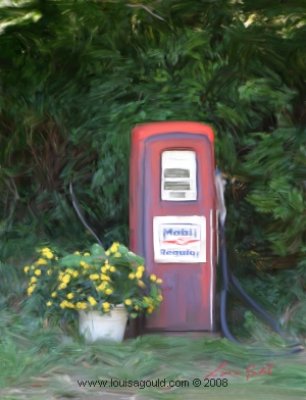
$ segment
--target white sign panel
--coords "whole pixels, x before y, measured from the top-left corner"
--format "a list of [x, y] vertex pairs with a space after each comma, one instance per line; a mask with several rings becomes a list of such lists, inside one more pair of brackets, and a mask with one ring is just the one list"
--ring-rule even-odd
[[206, 261], [206, 218], [203, 216], [156, 216], [153, 220], [154, 259], [156, 262], [165, 263], [197, 263]]
[[178, 201], [197, 200], [196, 174], [196, 154], [194, 151], [184, 150], [172, 150], [162, 152], [162, 160], [161, 199], [169, 201]]

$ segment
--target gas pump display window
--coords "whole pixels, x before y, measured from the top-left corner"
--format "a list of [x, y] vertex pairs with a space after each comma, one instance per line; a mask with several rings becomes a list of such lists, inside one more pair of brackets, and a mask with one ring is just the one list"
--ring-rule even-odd
[[161, 162], [162, 166], [161, 195], [162, 200], [172, 201], [193, 200], [197, 200], [196, 175], [196, 154], [194, 151], [184, 150], [163, 151]]

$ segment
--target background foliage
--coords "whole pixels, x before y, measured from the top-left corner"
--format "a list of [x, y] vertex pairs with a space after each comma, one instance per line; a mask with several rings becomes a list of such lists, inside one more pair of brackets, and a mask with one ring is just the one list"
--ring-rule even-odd
[[[68, 190], [68, 181], [73, 180], [77, 195], [85, 211], [106, 245], [114, 239], [128, 243], [128, 172], [130, 131], [135, 124], [149, 121], [182, 119], [202, 121], [212, 124], [216, 131], [216, 149], [218, 165], [227, 176], [228, 236], [231, 262], [241, 275], [265, 274], [259, 284], [273, 308], [285, 297], [282, 312], [288, 304], [299, 304], [304, 298], [305, 281], [306, 225], [305, 199], [306, 181], [305, 79], [306, 73], [306, 6], [304, 0], [284, 1], [219, 0], [117, 1], [49, 1], [0, 1], [0, 254], [2, 274], [10, 279], [18, 279], [19, 269], [9, 268], [20, 257], [30, 257], [37, 243], [52, 241], [64, 246], [83, 247], [91, 239], [78, 220], [72, 208]], [[287, 276], [290, 271], [295, 282], [289, 294]], [[1, 291], [9, 291], [4, 278]], [[255, 283], [249, 289], [259, 293]]]

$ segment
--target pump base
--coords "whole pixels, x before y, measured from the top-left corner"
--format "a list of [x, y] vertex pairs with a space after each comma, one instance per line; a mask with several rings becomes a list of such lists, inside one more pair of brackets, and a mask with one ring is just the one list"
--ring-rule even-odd
[[149, 330], [145, 328], [145, 317], [140, 317], [133, 320], [129, 320], [128, 323], [125, 334], [124, 339], [135, 338], [139, 336], [148, 335], [152, 335], [157, 334], [162, 336], [171, 337], [177, 337], [200, 338], [221, 338], [221, 333], [218, 331], [167, 331], [153, 330]]
[[195, 339], [200, 338], [221, 338], [221, 334], [218, 332], [197, 331], [191, 331], [193, 332], [188, 331], [182, 332], [183, 331], [178, 332], [174, 332], [166, 331], [168, 332], [153, 331], [155, 332], [149, 331], [145, 331], [145, 334], [157, 334], [166, 337], [183, 337]]

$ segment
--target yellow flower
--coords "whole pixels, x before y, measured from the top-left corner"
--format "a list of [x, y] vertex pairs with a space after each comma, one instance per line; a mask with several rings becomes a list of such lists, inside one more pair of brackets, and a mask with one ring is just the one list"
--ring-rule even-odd
[[45, 304], [49, 307], [53, 304], [51, 303], [53, 302], [49, 301]]
[[77, 278], [79, 276], [79, 272], [77, 271], [73, 271], [72, 275], [73, 275], [74, 278]]
[[75, 255], [80, 255], [80, 252], [79, 251], [75, 251], [74, 254]]
[[51, 250], [47, 247], [45, 247], [41, 249], [41, 252], [50, 252]]
[[76, 305], [76, 309], [79, 310], [85, 310], [87, 307], [87, 303], [85, 302], [77, 302]]
[[51, 250], [52, 249], [50, 249], [46, 247], [42, 249], [41, 252], [43, 256], [44, 257], [48, 259], [52, 259], [54, 256]]
[[51, 293], [51, 297], [53, 298], [57, 297], [57, 292], [55, 291]]
[[150, 276], [150, 280], [153, 282], [155, 282], [157, 280], [157, 276], [155, 274], [151, 274]]
[[29, 297], [33, 292], [34, 291], [36, 286], [34, 285], [30, 286], [29, 286], [27, 290], [27, 293]]
[[104, 291], [107, 285], [107, 284], [104, 280], [98, 287], [97, 285], [97, 290], [100, 291]]
[[71, 276], [69, 274], [65, 274], [62, 278], [61, 281], [66, 284], [68, 284], [70, 282]]
[[159, 277], [156, 281], [157, 284], [162, 284], [163, 282], [164, 281], [160, 278]]
[[41, 258], [40, 258], [35, 262], [35, 265], [46, 265], [47, 263], [47, 261], [45, 259]]
[[163, 296], [162, 295], [158, 295], [157, 298], [157, 300], [161, 302], [163, 300]]
[[137, 312], [139, 309], [140, 309], [138, 305], [135, 305], [134, 308]]
[[63, 300], [60, 304], [60, 306], [62, 309], [67, 308], [67, 303], [69, 303], [65, 300]]
[[33, 276], [32, 278], [31, 276], [30, 283], [32, 284], [37, 282], [37, 278]]
[[95, 273], [96, 274], [90, 274], [89, 277], [91, 280], [98, 280], [99, 278], [99, 274]]
[[120, 252], [116, 252], [114, 255], [114, 257], [118, 258], [121, 257], [121, 253]]
[[39, 269], [35, 269], [34, 273], [36, 276], [40, 276], [41, 274], [41, 270]]
[[97, 303], [97, 301], [93, 298], [95, 297], [89, 296], [88, 298], [88, 302], [89, 302], [91, 306], [95, 306]]
[[143, 265], [139, 265], [141, 266], [138, 266], [137, 270], [144, 272], [145, 271], [145, 267]]
[[71, 308], [71, 309], [75, 308], [74, 304], [70, 302], [66, 302], [66, 306], [67, 308]]
[[130, 306], [132, 304], [132, 300], [131, 299], [127, 299], [124, 301], [125, 305]]
[[47, 270], [47, 275], [50, 276], [52, 274], [52, 270], [50, 269]]
[[146, 287], [145, 283], [141, 280], [138, 281], [138, 286], [141, 288], [145, 288]]
[[109, 288], [105, 290], [105, 294], [107, 295], [111, 295], [113, 293], [113, 289]]
[[72, 293], [68, 293], [66, 297], [71, 300], [72, 299], [74, 298], [74, 294]]
[[104, 253], [108, 256], [110, 255], [110, 251], [108, 250]]
[[108, 269], [108, 266], [104, 266], [102, 268], [101, 266], [101, 271], [104, 275], [107, 271]]
[[147, 313], [150, 314], [154, 311], [154, 307], [153, 306], [149, 306], [147, 310]]
[[110, 271], [110, 272], [114, 273], [116, 271], [116, 267], [112, 266], [109, 267]]
[[30, 269], [30, 267], [29, 266], [25, 266], [23, 270], [24, 270], [24, 273], [28, 273]]
[[132, 280], [135, 279], [135, 274], [133, 273], [129, 273], [128, 278]]
[[118, 242], [114, 242], [110, 248], [109, 247], [109, 251], [112, 253], [116, 253], [117, 252], [119, 247], [119, 243]]
[[141, 270], [137, 270], [135, 274], [135, 275], [137, 279], [141, 279], [143, 275], [143, 272]]
[[73, 309], [74, 307], [74, 305], [70, 302], [66, 301], [68, 300], [64, 300], [60, 303], [60, 307], [63, 309], [65, 308], [69, 308]]
[[61, 290], [66, 289], [67, 285], [66, 283], [62, 283], [58, 286], [59, 290]]
[[84, 268], [85, 269], [89, 269], [90, 267], [90, 265], [83, 261], [80, 261], [80, 266]]
[[106, 302], [105, 301], [102, 305], [103, 311], [108, 312], [110, 309], [110, 303]]
[[101, 274], [100, 277], [101, 280], [104, 281], [110, 281], [110, 277], [104, 274]]
[[84, 256], [90, 256], [90, 253], [88, 252], [84, 252]]

